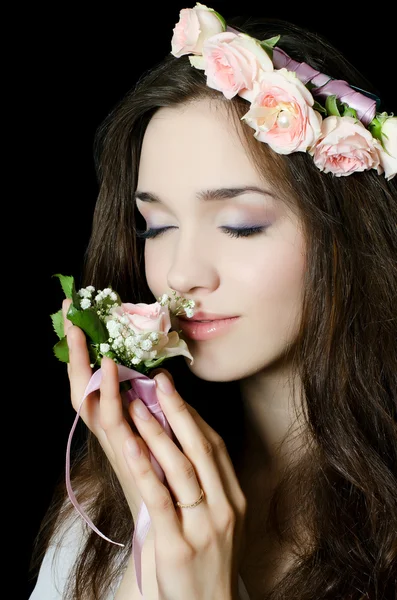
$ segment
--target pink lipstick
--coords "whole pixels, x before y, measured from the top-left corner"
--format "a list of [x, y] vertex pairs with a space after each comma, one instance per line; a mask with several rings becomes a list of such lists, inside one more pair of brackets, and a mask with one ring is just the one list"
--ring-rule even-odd
[[185, 317], [179, 317], [179, 327], [187, 337], [193, 340], [202, 341], [212, 339], [228, 331], [239, 318], [238, 316], [228, 316], [216, 315], [212, 313], [197, 312], [192, 319]]

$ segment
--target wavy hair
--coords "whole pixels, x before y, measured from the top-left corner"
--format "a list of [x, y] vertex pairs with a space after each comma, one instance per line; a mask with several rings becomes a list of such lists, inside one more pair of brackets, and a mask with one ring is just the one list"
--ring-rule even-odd
[[[252, 129], [238, 121], [247, 110], [247, 103], [238, 96], [230, 100], [206, 86], [203, 72], [191, 67], [187, 57], [168, 56], [144, 74], [112, 111], [98, 129], [94, 145], [99, 191], [85, 262], [83, 282], [100, 288], [110, 284], [132, 302], [154, 302], [144, 276], [142, 241], [133, 236], [140, 219], [132, 200], [136, 186], [141, 146], [146, 127], [156, 110], [209, 97], [222, 103], [229, 109], [256, 168], [297, 207], [303, 224], [307, 250], [307, 267], [304, 277], [304, 295], [300, 330], [291, 353], [292, 366], [300, 376], [305, 421], [310, 435], [305, 458], [285, 472], [271, 499], [269, 519], [275, 525], [281, 543], [294, 547], [295, 562], [263, 600], [378, 600], [395, 597], [397, 574], [397, 414], [396, 306], [397, 290], [397, 177], [389, 181], [372, 170], [340, 178], [319, 172], [309, 155], [300, 152], [287, 156], [276, 154], [266, 145], [255, 140]], [[76, 600], [99, 600], [120, 574], [130, 554], [133, 528], [130, 511], [118, 482], [96, 438], [88, 430], [86, 443], [75, 457], [71, 480], [79, 500], [101, 532], [126, 544], [122, 551], [91, 532], [70, 576], [66, 598]], [[174, 359], [169, 366], [180, 392], [223, 437], [236, 467], [245, 443], [240, 417], [244, 414], [238, 382], [209, 382], [198, 379], [189, 370], [184, 360]], [[326, 39], [285, 21], [264, 19], [246, 20], [234, 18], [227, 23], [261, 40], [281, 33], [279, 46], [295, 59], [370, 92], [379, 93]], [[74, 509], [65, 502], [65, 486], [61, 484], [42, 523], [33, 564], [38, 565], [50, 541], [70, 517]], [[295, 514], [286, 527], [280, 518], [287, 491], [294, 498]], [[234, 403], [233, 420], [222, 422], [220, 397]], [[309, 532], [310, 545], [303, 543], [302, 531]]]

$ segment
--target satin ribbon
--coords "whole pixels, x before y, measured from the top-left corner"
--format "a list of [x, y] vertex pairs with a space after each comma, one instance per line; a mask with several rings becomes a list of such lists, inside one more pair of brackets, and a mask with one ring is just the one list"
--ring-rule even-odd
[[[166, 418], [158, 402], [156, 391], [156, 384], [154, 380], [130, 368], [117, 364], [119, 382], [129, 381], [132, 388], [121, 393], [124, 402], [129, 403], [134, 399], [139, 397], [162, 426], [172, 440], [172, 431]], [[79, 504], [72, 488], [70, 478], [70, 458], [72, 438], [80, 416], [81, 409], [85, 399], [90, 393], [99, 389], [103, 372], [99, 369], [93, 373], [88, 383], [78, 409], [68, 438], [66, 454], [66, 486], [69, 497], [73, 505], [88, 525], [92, 529], [105, 540], [116, 545], [124, 547], [124, 544], [114, 541], [107, 537], [98, 529]], [[137, 581], [140, 593], [143, 598], [142, 586], [141, 557], [144, 542], [150, 527], [151, 521], [146, 505], [142, 502], [138, 515], [133, 537], [133, 556]], [[151, 463], [162, 484], [165, 479], [165, 474], [155, 457], [150, 453]]]
[[[278, 47], [273, 47], [273, 64], [276, 69], [285, 68], [290, 71], [294, 71], [299, 79], [305, 84], [311, 83], [314, 87], [309, 90], [315, 98], [324, 99], [330, 95], [335, 95], [339, 100], [355, 110], [360, 121], [367, 127], [376, 115], [377, 104], [380, 104], [380, 99], [371, 93], [356, 87], [349, 85], [346, 81], [334, 79], [327, 75], [316, 70], [304, 62], [299, 62], [292, 59], [285, 51]], [[232, 27], [227, 26], [227, 30], [236, 34], [242, 33]]]

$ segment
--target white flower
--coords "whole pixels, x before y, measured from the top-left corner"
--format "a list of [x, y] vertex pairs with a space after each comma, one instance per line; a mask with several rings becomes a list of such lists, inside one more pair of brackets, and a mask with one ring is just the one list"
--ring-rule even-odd
[[110, 351], [110, 345], [106, 343], [102, 343], [101, 345], [100, 343], [100, 350], [102, 353], [106, 353]]
[[385, 177], [389, 180], [395, 176], [397, 172], [397, 117], [386, 116], [382, 124], [381, 133], [381, 143], [382, 145], [379, 149], [380, 162], [383, 169]]
[[170, 299], [170, 298], [167, 294], [163, 294], [160, 299], [159, 302], [161, 305], [165, 305]]
[[115, 338], [119, 336], [121, 327], [121, 324], [119, 323], [115, 320], [111, 319], [106, 322], [106, 326], [109, 332], [110, 336], [110, 337]]
[[83, 298], [80, 303], [82, 309], [86, 309], [90, 307], [91, 305], [91, 301], [87, 298]]
[[82, 288], [78, 291], [78, 295], [82, 297], [83, 298], [91, 298], [92, 293], [89, 287], [93, 287], [91, 286], [90, 286], [86, 288]]
[[146, 351], [152, 350], [151, 349], [153, 345], [151, 340], [150, 339], [146, 339], [141, 342], [141, 348]]

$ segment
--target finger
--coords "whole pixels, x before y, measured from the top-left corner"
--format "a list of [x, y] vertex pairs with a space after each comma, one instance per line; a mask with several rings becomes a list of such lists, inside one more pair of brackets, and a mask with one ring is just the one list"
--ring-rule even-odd
[[[102, 375], [100, 387], [100, 413], [99, 420], [101, 428], [104, 430], [115, 460], [120, 464], [124, 465], [124, 459], [122, 449], [122, 445], [127, 438], [131, 437], [131, 431], [136, 438], [142, 439], [133, 421], [129, 418], [130, 414], [125, 412], [120, 391], [117, 366], [114, 360], [107, 357], [102, 357], [101, 366]], [[141, 448], [147, 457], [151, 456], [147, 446], [142, 440]]]
[[123, 450], [125, 461], [129, 471], [133, 477], [135, 483], [148, 510], [151, 519], [155, 540], [161, 538], [166, 540], [170, 547], [177, 547], [177, 544], [183, 544], [182, 527], [174, 507], [174, 502], [168, 489], [159, 479], [149, 458], [137, 448], [136, 440], [132, 436], [123, 443]]
[[[73, 407], [77, 411], [79, 408], [92, 374], [86, 340], [84, 332], [77, 326], [71, 325], [68, 329], [67, 337], [69, 352], [69, 367], [68, 371], [71, 393], [71, 399]], [[80, 411], [80, 416], [89, 428], [95, 433], [98, 428], [98, 411], [99, 407], [98, 402], [99, 396], [97, 392], [91, 392], [84, 401]]]
[[[180, 444], [183, 452], [193, 465], [198, 477], [206, 491], [208, 504], [215, 507], [227, 497], [236, 509], [243, 509], [245, 504], [245, 498], [242, 491], [232, 462], [224, 442], [220, 435], [205, 422], [194, 408], [184, 401], [173, 386], [168, 389], [168, 393], [162, 390], [160, 386], [164, 376], [160, 374], [155, 377], [157, 394], [161, 406], [173, 432]], [[152, 443], [147, 442], [150, 448]]]
[[136, 399], [130, 404], [129, 411], [131, 416], [139, 432], [165, 473], [168, 485], [173, 495], [176, 499], [188, 504], [195, 502], [200, 494], [201, 482], [199, 482], [194, 468], [188, 459], [175, 444], [161, 425], [151, 413], [140, 399]]

